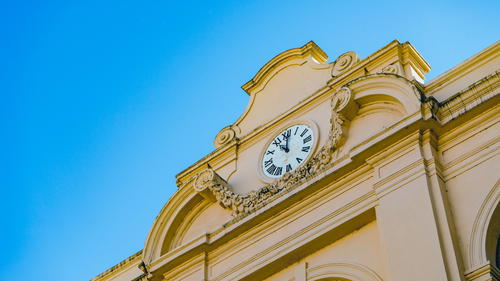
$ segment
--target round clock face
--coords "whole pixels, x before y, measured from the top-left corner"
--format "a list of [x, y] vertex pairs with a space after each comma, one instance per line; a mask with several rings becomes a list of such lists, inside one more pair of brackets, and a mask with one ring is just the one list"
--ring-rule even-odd
[[262, 171], [267, 177], [276, 178], [283, 176], [286, 172], [290, 172], [294, 170], [306, 160], [312, 151], [315, 138], [313, 130], [309, 126], [302, 124], [298, 124], [288, 128], [275, 137], [267, 148], [262, 159]]

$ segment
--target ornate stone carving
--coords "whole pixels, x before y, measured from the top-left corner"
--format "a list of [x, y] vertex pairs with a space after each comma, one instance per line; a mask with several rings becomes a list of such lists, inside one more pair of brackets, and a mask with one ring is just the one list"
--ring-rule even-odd
[[[201, 195], [210, 201], [214, 202], [219, 201], [224, 207], [228, 207], [228, 204], [222, 204], [229, 199], [220, 195], [222, 194], [220, 191], [226, 190], [231, 191], [230, 187], [226, 181], [221, 177], [208, 165], [207, 168], [196, 175], [194, 179], [194, 189]], [[214, 192], [218, 190], [219, 192]]]
[[339, 56], [335, 62], [332, 71], [332, 76], [337, 76], [351, 68], [358, 62], [359, 62], [359, 58], [355, 52], [351, 51], [350, 51]]
[[328, 140], [309, 161], [292, 172], [286, 174], [273, 182], [246, 194], [238, 194], [234, 193], [228, 183], [209, 167], [197, 174], [194, 179], [194, 187], [196, 191], [209, 200], [216, 201], [223, 207], [232, 209], [234, 217], [235, 216], [248, 214], [262, 207], [271, 201], [279, 193], [284, 193], [291, 190], [317, 175], [321, 172], [330, 167], [335, 151], [342, 143], [345, 136], [345, 125], [356, 113], [357, 107], [353, 100], [351, 91], [348, 87], [343, 87], [334, 94], [331, 101], [332, 110], [330, 122], [330, 130]]
[[218, 148], [230, 142], [236, 138], [236, 134], [234, 128], [233, 130], [232, 126], [228, 126], [224, 128], [217, 134], [217, 135], [214, 141], [214, 145], [217, 149]]
[[385, 66], [380, 72], [381, 73], [396, 74], [399, 74], [399, 69], [397, 65], [387, 65], [389, 66]]

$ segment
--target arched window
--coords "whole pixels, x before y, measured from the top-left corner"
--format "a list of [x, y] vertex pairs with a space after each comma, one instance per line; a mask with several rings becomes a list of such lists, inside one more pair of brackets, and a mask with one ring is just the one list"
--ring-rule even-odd
[[500, 229], [500, 181], [499, 179], [487, 195], [477, 214], [472, 230], [469, 245], [469, 256], [466, 264], [469, 272], [473, 273], [474, 271], [479, 270], [486, 264], [497, 267], [498, 268], [500, 261], [499, 253], [500, 249], [499, 243]]
[[333, 263], [325, 264], [313, 267], [307, 270], [308, 281], [382, 281], [382, 279], [373, 271], [367, 267], [359, 264], [347, 262], [339, 262]]
[[500, 235], [498, 235], [497, 239], [496, 256], [496, 267], [499, 268], [500, 268]]
[[498, 268], [500, 264], [500, 206], [497, 205], [489, 222], [487, 231], [486, 236], [486, 257], [490, 264], [494, 265]]

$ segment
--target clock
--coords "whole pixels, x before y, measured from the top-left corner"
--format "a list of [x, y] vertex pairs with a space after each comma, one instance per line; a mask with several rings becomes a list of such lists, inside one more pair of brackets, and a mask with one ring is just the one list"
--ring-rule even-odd
[[271, 178], [278, 178], [282, 176], [286, 173], [294, 170], [307, 160], [311, 154], [313, 150], [315, 142], [315, 136], [314, 131], [309, 125], [303, 124], [297, 124], [287, 128], [281, 132], [272, 139], [264, 152], [262, 157], [261, 168], [264, 175]]

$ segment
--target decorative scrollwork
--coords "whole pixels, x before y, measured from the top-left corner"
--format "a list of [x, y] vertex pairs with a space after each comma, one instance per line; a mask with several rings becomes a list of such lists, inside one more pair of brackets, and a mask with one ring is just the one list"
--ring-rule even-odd
[[217, 134], [217, 135], [214, 141], [214, 145], [217, 149], [218, 148], [230, 142], [236, 138], [236, 134], [234, 128], [233, 130], [232, 126], [228, 126], [224, 128]]
[[350, 51], [339, 56], [335, 62], [332, 71], [332, 76], [337, 76], [346, 71], [356, 64], [358, 61], [359, 63], [359, 58], [355, 52], [351, 51]]
[[340, 89], [336, 92], [336, 94], [332, 97], [331, 101], [331, 105], [332, 109], [337, 111], [338, 112], [344, 108], [346, 107], [346, 106], [349, 102], [351, 98], [351, 91], [348, 87], [344, 87]]
[[[213, 170], [209, 167], [196, 175], [194, 179], [194, 186], [195, 190], [207, 198], [215, 199], [219, 204], [225, 208], [232, 209], [234, 216], [249, 214], [267, 204], [274, 198], [276, 194], [287, 192], [314, 177], [331, 166], [334, 153], [342, 143], [345, 136], [345, 126], [348, 117], [352, 114], [350, 111], [356, 110], [352, 96], [351, 90], [347, 87], [343, 87], [334, 94], [331, 101], [332, 110], [330, 122], [330, 130], [328, 139], [326, 142], [310, 160], [291, 172], [287, 173], [282, 177], [254, 191], [244, 194], [238, 194], [234, 193], [228, 183]], [[210, 190], [210, 194], [206, 193]]]
[[394, 74], [399, 74], [399, 70], [398, 66], [394, 65], [390, 65], [383, 67], [381, 71], [379, 72], [383, 73]]

